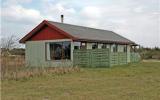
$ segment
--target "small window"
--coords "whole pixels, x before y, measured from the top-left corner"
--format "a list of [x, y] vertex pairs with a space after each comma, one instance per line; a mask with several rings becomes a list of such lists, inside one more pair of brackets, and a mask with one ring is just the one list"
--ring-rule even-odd
[[102, 46], [102, 50], [103, 49], [107, 48], [107, 44], [103, 44]]
[[127, 52], [127, 46], [125, 44], [123, 51], [126, 52]]
[[81, 42], [81, 49], [86, 49], [86, 43], [85, 42]]
[[113, 45], [113, 52], [117, 52], [118, 50], [118, 45]]
[[46, 45], [47, 49], [46, 47], [47, 55], [46, 53], [47, 57], [47, 60], [57, 60], [66, 59], [70, 59], [71, 46], [70, 42], [51, 42], [46, 44], [47, 46]]
[[92, 45], [92, 49], [97, 49], [98, 47], [98, 43], [93, 43]]
[[81, 45], [81, 42], [73, 42], [74, 47], [75, 51], [76, 49], [80, 49]]
[[76, 50], [79, 49], [79, 46], [74, 46], [75, 51]]

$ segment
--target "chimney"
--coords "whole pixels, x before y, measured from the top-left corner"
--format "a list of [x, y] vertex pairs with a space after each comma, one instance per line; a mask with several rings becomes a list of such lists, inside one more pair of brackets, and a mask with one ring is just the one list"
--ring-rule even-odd
[[61, 15], [61, 23], [63, 23], [64, 17], [64, 15]]

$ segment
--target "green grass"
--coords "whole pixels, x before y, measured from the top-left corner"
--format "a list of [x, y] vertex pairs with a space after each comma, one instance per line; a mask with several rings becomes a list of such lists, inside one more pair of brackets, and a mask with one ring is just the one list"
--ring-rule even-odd
[[81, 72], [76, 72], [68, 74], [60, 75], [50, 74], [40, 77], [36, 77], [30, 78], [26, 80], [17, 80], [19, 81], [11, 80], [6, 80], [2, 81], [2, 100], [57, 100], [160, 100], [160, 63], [158, 62], [144, 62], [137, 64], [133, 64], [122, 66], [117, 66], [110, 68], [83, 68]]

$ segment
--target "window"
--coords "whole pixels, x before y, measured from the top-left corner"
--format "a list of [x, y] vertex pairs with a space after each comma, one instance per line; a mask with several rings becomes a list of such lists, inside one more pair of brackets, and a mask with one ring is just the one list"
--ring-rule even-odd
[[52, 43], [47, 43], [47, 49], [46, 47], [47, 51], [46, 49], [47, 53], [47, 55], [46, 53], [47, 57], [47, 60], [57, 60], [66, 59], [70, 59], [71, 46], [70, 42], [50, 42]]
[[74, 46], [75, 51], [76, 50], [79, 49], [79, 46]]
[[85, 42], [81, 42], [81, 49], [86, 49], [86, 43]]
[[73, 42], [74, 48], [75, 50], [80, 49], [81, 43], [82, 42]]
[[103, 44], [102, 47], [103, 49], [107, 48], [107, 44]]
[[127, 52], [127, 46], [125, 44], [123, 51], [126, 52]]
[[113, 52], [117, 52], [118, 50], [118, 45], [113, 45]]
[[98, 43], [93, 43], [92, 45], [92, 49], [97, 49], [98, 47]]

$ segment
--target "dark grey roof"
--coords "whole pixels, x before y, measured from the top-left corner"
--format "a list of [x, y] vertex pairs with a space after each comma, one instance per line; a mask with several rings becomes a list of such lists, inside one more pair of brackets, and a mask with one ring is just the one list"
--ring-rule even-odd
[[94, 40], [105, 41], [118, 42], [134, 44], [135, 43], [119, 35], [112, 31], [105, 30], [92, 28], [81, 26], [74, 25], [62, 23], [50, 21], [47, 21], [51, 24], [66, 32], [75, 37], [82, 39]]

